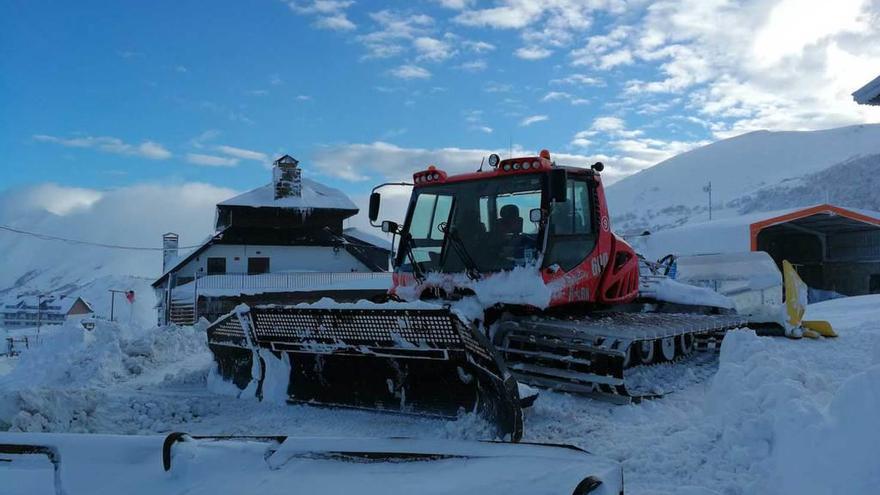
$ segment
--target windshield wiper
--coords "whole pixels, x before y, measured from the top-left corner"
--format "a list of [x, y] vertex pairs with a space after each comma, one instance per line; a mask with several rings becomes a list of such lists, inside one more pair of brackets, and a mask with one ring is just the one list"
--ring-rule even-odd
[[417, 262], [413, 253], [414, 243], [412, 235], [407, 232], [406, 234], [402, 235], [402, 241], [404, 245], [403, 249], [405, 249], [406, 256], [409, 260], [413, 269], [413, 276], [419, 283], [423, 283], [425, 279], [424, 272], [418, 262]]
[[476, 263], [470, 255], [461, 239], [458, 235], [457, 230], [446, 225], [443, 229], [443, 232], [447, 234], [446, 237], [451, 241], [451, 245], [462, 262], [465, 266], [466, 269], [465, 274], [472, 280], [479, 280], [482, 276], [482, 275], [476, 264]]

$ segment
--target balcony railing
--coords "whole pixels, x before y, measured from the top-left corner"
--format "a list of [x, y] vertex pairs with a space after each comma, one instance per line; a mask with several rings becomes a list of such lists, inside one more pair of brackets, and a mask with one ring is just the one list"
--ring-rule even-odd
[[196, 286], [199, 291], [208, 289], [277, 290], [291, 290], [317, 288], [342, 285], [361, 282], [369, 284], [374, 281], [378, 286], [386, 283], [390, 288], [391, 280], [391, 272], [385, 272], [284, 272], [282, 273], [247, 274], [241, 273], [203, 276], [190, 283]]

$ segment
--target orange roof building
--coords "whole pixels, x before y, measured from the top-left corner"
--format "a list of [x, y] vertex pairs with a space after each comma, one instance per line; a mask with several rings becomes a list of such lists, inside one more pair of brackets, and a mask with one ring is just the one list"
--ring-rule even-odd
[[880, 293], [880, 212], [850, 208], [829, 204], [750, 214], [684, 226], [658, 232], [632, 239], [637, 249], [650, 259], [657, 259], [667, 254], [690, 255], [732, 253], [748, 251], [766, 251], [780, 266], [784, 258], [794, 264], [802, 278], [812, 288], [832, 291], [847, 295]]

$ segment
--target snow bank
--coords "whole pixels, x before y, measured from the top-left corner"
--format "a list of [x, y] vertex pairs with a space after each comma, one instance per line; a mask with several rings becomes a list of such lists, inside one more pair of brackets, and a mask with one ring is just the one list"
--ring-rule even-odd
[[154, 384], [191, 379], [186, 374], [192, 370], [185, 365], [192, 360], [210, 359], [203, 330], [191, 327], [154, 328], [145, 330], [98, 320], [93, 331], [87, 331], [72, 323], [42, 333], [40, 344], [22, 353], [11, 371], [0, 378], [0, 428], [29, 431], [88, 430], [89, 414], [100, 406], [107, 390], [123, 381], [132, 384]]
[[[830, 387], [822, 375], [822, 364], [793, 359], [779, 348], [786, 346], [830, 346], [830, 342], [798, 342], [757, 336], [750, 330], [729, 333], [722, 346], [719, 369], [707, 396], [706, 407], [709, 417], [719, 420], [719, 452], [725, 459], [746, 466], [759, 475], [749, 491], [756, 493], [796, 493], [800, 494], [873, 493], [880, 484], [880, 432], [876, 424], [880, 410], [880, 356], [874, 355], [873, 362], [865, 371], [851, 376], [838, 388]], [[874, 336], [875, 346], [880, 346], [880, 337]]]

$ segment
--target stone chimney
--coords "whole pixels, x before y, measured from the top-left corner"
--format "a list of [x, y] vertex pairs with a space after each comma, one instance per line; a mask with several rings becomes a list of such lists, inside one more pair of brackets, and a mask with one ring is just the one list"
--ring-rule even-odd
[[163, 235], [163, 273], [169, 269], [178, 256], [179, 238], [178, 234], [169, 232]]
[[301, 197], [301, 169], [298, 168], [298, 161], [289, 155], [285, 155], [274, 161], [273, 166], [274, 198], [276, 200], [287, 197]]

